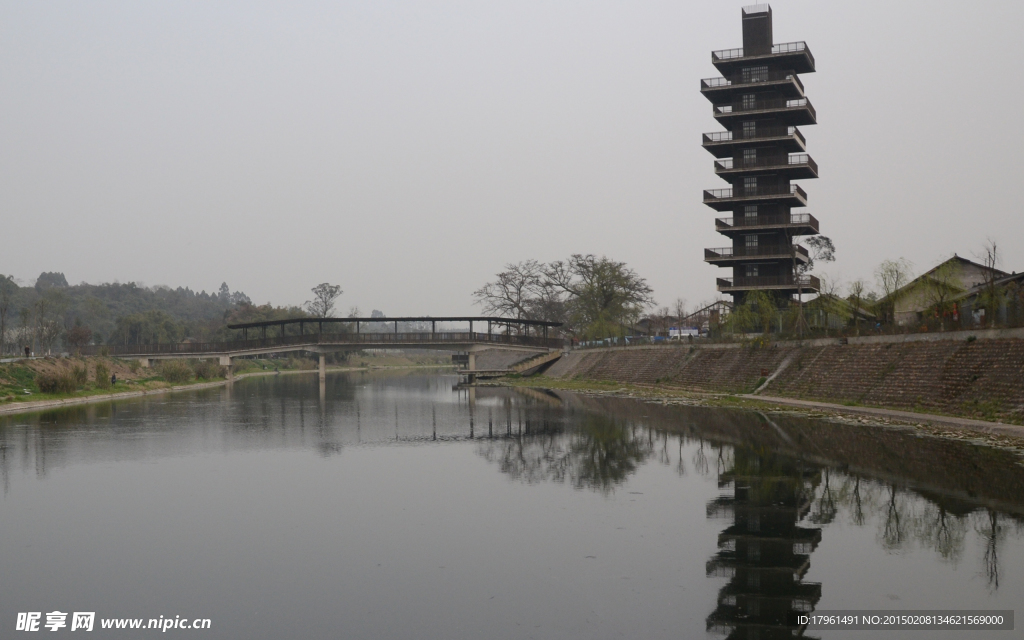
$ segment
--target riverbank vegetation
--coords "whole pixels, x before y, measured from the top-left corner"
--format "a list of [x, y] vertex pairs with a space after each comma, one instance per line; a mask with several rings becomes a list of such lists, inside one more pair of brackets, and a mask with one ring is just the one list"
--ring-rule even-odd
[[[159, 361], [151, 368], [142, 367], [139, 361], [106, 357], [54, 357], [19, 360], [0, 364], [0, 405], [103, 395], [134, 391], [143, 391], [226, 380], [227, 369], [213, 360], [189, 360], [183, 359]], [[346, 368], [384, 369], [392, 368], [435, 367], [442, 368], [452, 366], [448, 354], [388, 352], [359, 352], [346, 356], [342, 354], [329, 354], [328, 363], [331, 369]], [[236, 376], [262, 373], [312, 371], [318, 368], [318, 360], [296, 354], [279, 358], [235, 358], [232, 372]]]

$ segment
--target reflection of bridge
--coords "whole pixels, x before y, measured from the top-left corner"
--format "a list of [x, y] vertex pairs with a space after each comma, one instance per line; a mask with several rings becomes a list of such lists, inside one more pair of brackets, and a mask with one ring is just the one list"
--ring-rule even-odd
[[[227, 325], [241, 339], [207, 343], [193, 342], [125, 345], [91, 346], [82, 349], [82, 355], [97, 355], [102, 351], [112, 356], [138, 358], [148, 368], [154, 360], [184, 358], [215, 359], [230, 369], [232, 358], [299, 351], [319, 353], [320, 373], [324, 375], [326, 353], [367, 349], [431, 349], [468, 352], [468, 369], [475, 370], [475, 353], [485, 349], [500, 349], [542, 353], [563, 349], [564, 340], [547, 336], [549, 329], [562, 325], [556, 322], [488, 317], [400, 317], [396, 318], [296, 318]], [[437, 323], [455, 323], [468, 324], [468, 331], [437, 331]], [[486, 324], [487, 332], [474, 332], [474, 324]], [[405, 331], [399, 332], [399, 323], [406, 324]], [[410, 324], [423, 330], [407, 330]], [[249, 338], [250, 329], [259, 337]], [[362, 331], [367, 325], [374, 330], [370, 332]]]

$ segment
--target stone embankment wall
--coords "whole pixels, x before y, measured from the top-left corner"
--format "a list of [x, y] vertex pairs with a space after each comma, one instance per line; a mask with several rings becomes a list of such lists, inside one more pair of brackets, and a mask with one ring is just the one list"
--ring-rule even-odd
[[705, 391], [750, 393], [769, 377], [764, 394], [837, 403], [852, 403], [1024, 423], [1024, 338], [995, 338], [970, 340], [962, 339], [918, 341], [876, 341], [840, 345], [837, 340], [801, 343], [793, 342], [761, 347], [738, 345], [647, 347], [570, 352], [545, 373], [556, 378], [576, 378], [662, 385]]

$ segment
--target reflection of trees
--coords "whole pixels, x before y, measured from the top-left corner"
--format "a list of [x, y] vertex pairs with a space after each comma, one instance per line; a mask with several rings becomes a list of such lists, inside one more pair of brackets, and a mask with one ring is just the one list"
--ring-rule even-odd
[[889, 499], [887, 504], [884, 527], [882, 533], [882, 542], [884, 547], [891, 550], [899, 549], [902, 545], [905, 539], [904, 524], [905, 520], [903, 512], [905, 509], [905, 505], [902, 500], [897, 499], [898, 494], [895, 485], [889, 484]]
[[837, 507], [830, 484], [830, 471], [826, 468], [823, 473], [823, 486], [819, 498], [815, 503], [814, 508], [810, 516], [810, 521], [816, 524], [829, 524], [834, 520], [837, 512]]
[[705, 444], [703, 439], [700, 439], [697, 451], [694, 453], [693, 460], [694, 467], [698, 474], [702, 476], [707, 476], [710, 470], [708, 461], [704, 449]]
[[1005, 528], [999, 522], [999, 513], [988, 508], [984, 513], [978, 514], [974, 528], [977, 533], [983, 538], [984, 544], [983, 565], [988, 584], [988, 588], [993, 591], [999, 589], [999, 563], [998, 558], [999, 548], [1006, 535]]
[[927, 503], [915, 527], [915, 536], [937, 551], [942, 558], [955, 564], [962, 556], [967, 528], [967, 520], [949, 513], [944, 506]]
[[575, 429], [567, 432], [557, 429], [512, 435], [502, 439], [484, 440], [478, 450], [488, 461], [497, 463], [501, 471], [516, 479], [531, 483], [547, 480], [559, 482], [569, 481], [575, 488], [588, 488], [608, 492], [626, 480], [655, 451], [650, 432], [645, 437], [605, 416], [590, 414], [581, 417]]

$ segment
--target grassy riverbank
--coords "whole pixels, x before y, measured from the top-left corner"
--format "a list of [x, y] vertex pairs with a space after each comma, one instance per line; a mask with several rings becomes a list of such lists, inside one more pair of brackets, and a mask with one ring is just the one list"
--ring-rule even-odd
[[880, 407], [858, 407], [806, 402], [784, 398], [760, 398], [742, 394], [704, 392], [656, 385], [642, 385], [581, 378], [562, 379], [540, 376], [530, 377], [508, 376], [484, 384], [524, 388], [562, 390], [591, 395], [634, 398], [656, 403], [708, 407], [743, 409], [767, 413], [796, 414], [805, 417], [872, 426], [912, 428], [926, 435], [958, 440], [965, 440], [1012, 450], [1024, 455], [1024, 428], [1014, 425], [987, 423], [962, 417], [937, 414], [915, 413]]
[[[143, 368], [138, 361], [104, 357], [54, 357], [22, 360], [0, 364], [0, 413], [17, 412], [23, 405], [27, 411], [49, 401], [59, 402], [179, 388], [224, 382], [227, 378], [227, 369], [209, 360], [165, 360], [150, 368]], [[328, 369], [379, 369], [445, 366], [444, 358], [433, 355], [408, 355], [397, 354], [375, 355], [358, 353], [346, 360], [332, 364]], [[315, 371], [319, 363], [311, 358], [289, 357], [290, 358], [236, 359], [232, 372], [236, 377], [257, 373]]]

